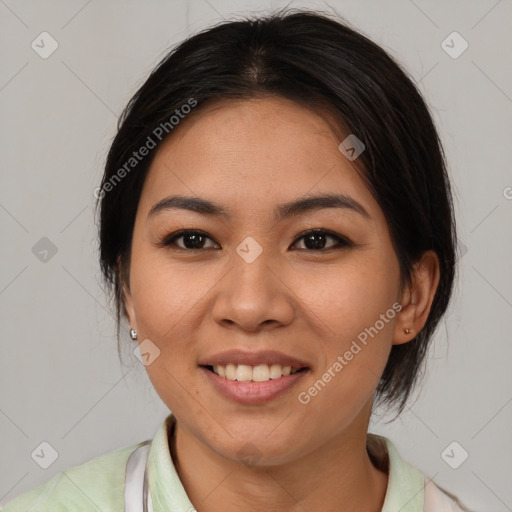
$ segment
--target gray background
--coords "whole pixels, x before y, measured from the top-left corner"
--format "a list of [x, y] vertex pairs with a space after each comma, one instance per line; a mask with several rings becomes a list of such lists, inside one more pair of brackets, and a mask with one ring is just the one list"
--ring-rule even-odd
[[[0, 208], [0, 347], [0, 500], [3, 504], [59, 472], [103, 454], [151, 438], [168, 411], [154, 391], [142, 365], [128, 350], [121, 366], [117, 355], [113, 319], [101, 285], [93, 211], [93, 190], [99, 185], [103, 163], [120, 111], [168, 48], [198, 30], [233, 15], [285, 6], [287, 2], [205, 0], [181, 1], [26, 1], [0, 0], [0, 157], [1, 167]], [[393, 423], [385, 424], [392, 416], [375, 415], [369, 430], [390, 437], [404, 458], [479, 511], [512, 511], [512, 371], [511, 196], [512, 68], [511, 0], [435, 1], [418, 0], [370, 1], [340, 1], [289, 3], [291, 7], [332, 8], [385, 48], [407, 67], [431, 106], [447, 152], [454, 189], [462, 253], [459, 278], [450, 312], [438, 331], [431, 352], [422, 391], [410, 401], [408, 410]], [[42, 469], [30, 455], [45, 440], [59, 453], [49, 469]], [[30, 45], [45, 30], [59, 43], [56, 51], [44, 60]], [[455, 30], [469, 43], [467, 51], [453, 59], [440, 44]], [[450, 453], [452, 461], [461, 460], [463, 448], [470, 456], [455, 470], [440, 455], [454, 441], [460, 444]], [[36, 252], [49, 244], [45, 237], [57, 248], [55, 255]], [[456, 52], [461, 42], [447, 39]], [[126, 346], [131, 346], [125, 329]]]

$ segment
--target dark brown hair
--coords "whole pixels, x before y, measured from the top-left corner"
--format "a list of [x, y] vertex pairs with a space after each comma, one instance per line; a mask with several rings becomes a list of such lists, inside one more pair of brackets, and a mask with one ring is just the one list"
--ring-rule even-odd
[[[122, 294], [122, 283], [127, 283], [133, 228], [141, 191], [151, 162], [161, 143], [172, 134], [172, 116], [186, 117], [182, 106], [196, 101], [191, 116], [198, 114], [207, 102], [230, 98], [244, 99], [276, 94], [316, 110], [327, 109], [337, 119], [343, 132], [356, 134], [366, 148], [357, 161], [366, 184], [384, 212], [401, 269], [402, 283], [409, 283], [412, 267], [426, 250], [434, 250], [440, 261], [440, 280], [426, 325], [411, 342], [392, 346], [390, 356], [377, 388], [377, 396], [382, 403], [399, 404], [399, 414], [419, 377], [431, 338], [449, 303], [455, 275], [455, 222], [450, 188], [442, 147], [429, 110], [413, 82], [402, 68], [379, 46], [352, 28], [328, 15], [304, 10], [285, 11], [225, 22], [189, 37], [166, 55], [129, 102], [119, 120], [117, 133], [110, 148], [96, 206], [101, 206], [99, 229], [101, 271], [115, 302], [118, 343], [121, 314], [126, 315]], [[130, 169], [126, 166], [135, 151], [146, 144], [150, 137], [157, 147]], [[159, 126], [160, 139], [154, 135]]]

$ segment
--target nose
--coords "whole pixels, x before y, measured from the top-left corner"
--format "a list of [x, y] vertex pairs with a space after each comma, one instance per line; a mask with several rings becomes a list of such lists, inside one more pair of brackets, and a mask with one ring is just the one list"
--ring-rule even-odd
[[293, 304], [294, 296], [291, 284], [286, 282], [286, 277], [275, 260], [271, 260], [269, 251], [263, 251], [254, 260], [246, 259], [238, 253], [234, 255], [232, 268], [216, 287], [216, 295], [212, 312], [214, 320], [225, 327], [237, 328], [250, 332], [254, 332], [264, 329], [271, 329], [281, 326], [289, 325], [293, 320], [295, 312]]

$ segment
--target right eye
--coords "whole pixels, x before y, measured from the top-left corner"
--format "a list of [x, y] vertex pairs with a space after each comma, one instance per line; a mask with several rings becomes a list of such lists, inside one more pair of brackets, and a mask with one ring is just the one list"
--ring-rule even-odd
[[[204, 245], [206, 239], [213, 240], [205, 233], [198, 230], [182, 230], [165, 236], [161, 241], [157, 243], [157, 246], [162, 247], [167, 247], [173, 249], [191, 251], [199, 250], [205, 248]], [[177, 245], [175, 241], [179, 239], [183, 239], [184, 247]]]

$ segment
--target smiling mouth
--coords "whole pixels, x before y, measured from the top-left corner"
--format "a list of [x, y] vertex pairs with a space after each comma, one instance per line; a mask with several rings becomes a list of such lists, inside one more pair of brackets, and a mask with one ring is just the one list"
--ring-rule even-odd
[[233, 364], [225, 365], [206, 365], [203, 367], [219, 376], [228, 380], [246, 382], [250, 381], [255, 382], [264, 382], [277, 379], [308, 370], [308, 367], [297, 368], [289, 366], [282, 366], [278, 364], [274, 364], [270, 365], [266, 364], [255, 365]]

